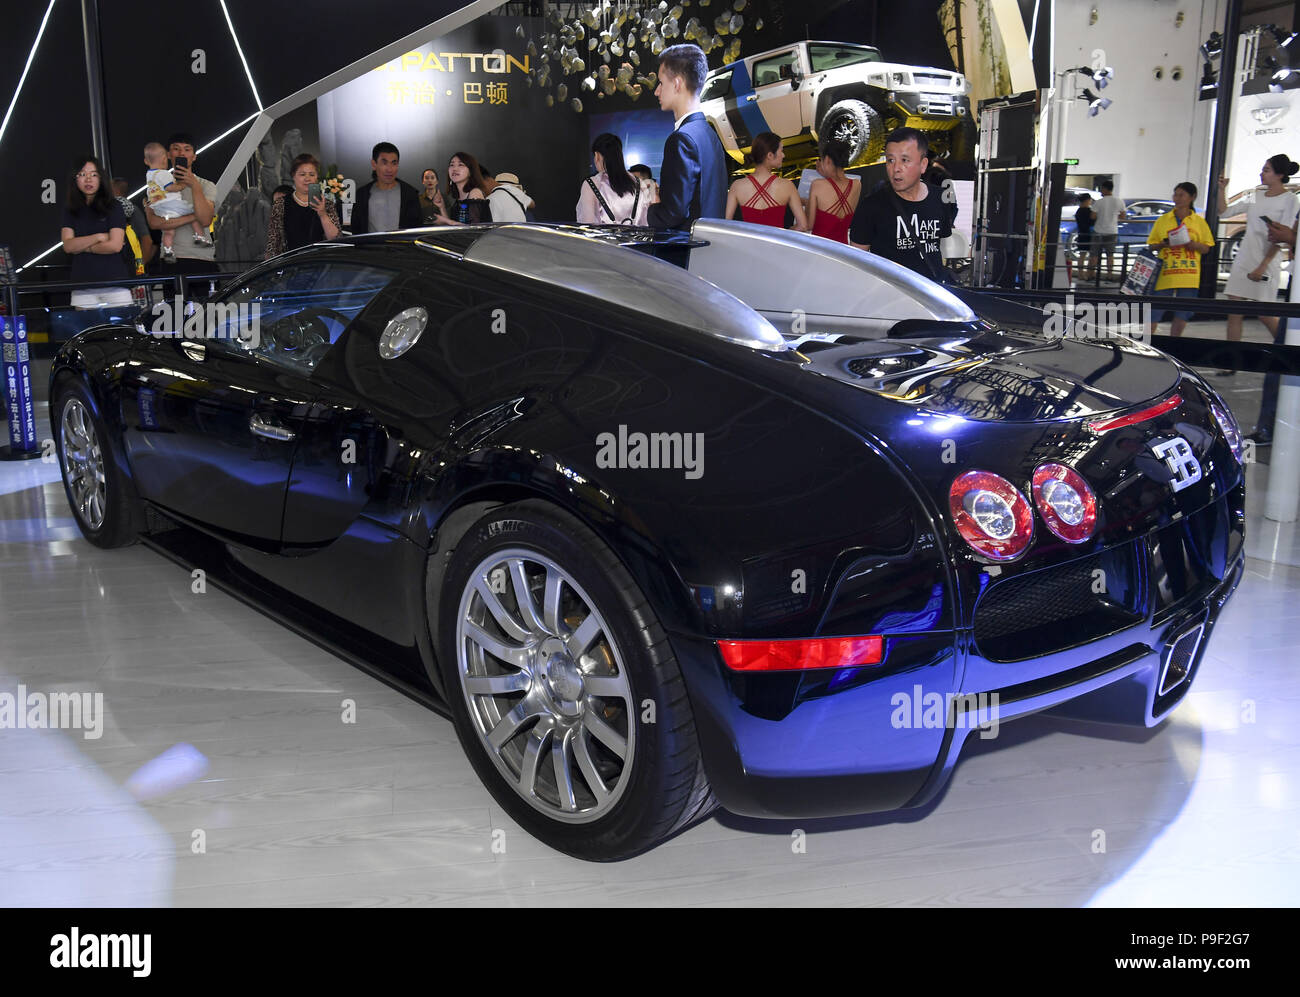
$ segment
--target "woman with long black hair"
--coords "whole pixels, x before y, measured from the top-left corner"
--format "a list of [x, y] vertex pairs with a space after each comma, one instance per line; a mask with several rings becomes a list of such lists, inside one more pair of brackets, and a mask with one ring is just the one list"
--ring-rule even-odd
[[435, 222], [443, 224], [476, 224], [492, 221], [491, 211], [487, 196], [488, 190], [477, 161], [471, 154], [457, 151], [450, 159], [447, 170], [449, 184], [446, 208], [448, 215], [435, 218]]
[[[70, 176], [62, 219], [61, 238], [64, 251], [72, 258], [70, 279], [90, 282], [130, 278], [132, 274], [122, 256], [127, 221], [122, 207], [113, 196], [101, 165], [93, 155], [78, 158]], [[132, 305], [131, 290], [125, 287], [79, 289], [72, 292], [71, 305], [78, 309], [91, 309], [106, 306]]]
[[625, 224], [645, 226], [652, 194], [640, 180], [626, 170], [621, 139], [610, 133], [602, 133], [593, 141], [592, 152], [596, 173], [582, 183], [575, 217], [580, 224]]

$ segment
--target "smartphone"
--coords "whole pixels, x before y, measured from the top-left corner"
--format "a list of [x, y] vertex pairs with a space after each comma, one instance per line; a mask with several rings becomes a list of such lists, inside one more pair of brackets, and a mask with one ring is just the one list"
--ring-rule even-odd
[[173, 161], [173, 167], [179, 167], [188, 169], [189, 165], [189, 161], [187, 157], [183, 156], [177, 156]]
[[1272, 225], [1273, 221], [1270, 217], [1265, 215], [1261, 215], [1260, 217], [1263, 222], [1267, 225]]
[[321, 183], [309, 183], [307, 196], [309, 201], [309, 206], [312, 201], [320, 199], [322, 196], [322, 190]]

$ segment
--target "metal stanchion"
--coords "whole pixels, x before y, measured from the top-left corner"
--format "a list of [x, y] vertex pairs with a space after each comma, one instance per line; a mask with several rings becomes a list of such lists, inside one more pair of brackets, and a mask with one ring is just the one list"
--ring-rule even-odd
[[37, 438], [30, 370], [30, 354], [25, 320], [18, 310], [18, 297], [16, 285], [9, 283], [6, 287], [8, 314], [0, 322], [3, 326], [0, 341], [3, 357], [5, 407], [8, 426], [8, 445], [0, 448], [0, 460], [25, 460], [40, 457], [40, 446]]
[[[1265, 503], [1265, 515], [1267, 519], [1283, 523], [1295, 522], [1300, 512], [1297, 490], [1300, 485], [1300, 377], [1284, 376], [1280, 383], [1268, 485]], [[1289, 320], [1285, 345], [1300, 346], [1300, 321]]]

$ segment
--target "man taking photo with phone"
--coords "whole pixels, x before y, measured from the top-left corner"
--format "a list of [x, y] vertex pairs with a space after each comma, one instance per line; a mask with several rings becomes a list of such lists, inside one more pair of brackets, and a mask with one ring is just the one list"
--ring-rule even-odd
[[204, 246], [196, 240], [193, 227], [195, 220], [204, 230], [210, 226], [215, 214], [216, 188], [212, 182], [199, 176], [194, 170], [196, 151], [193, 137], [189, 133], [178, 132], [168, 138], [167, 149], [174, 181], [183, 188], [179, 196], [193, 209], [191, 213], [173, 218], [160, 218], [145, 204], [146, 221], [151, 229], [162, 231], [173, 230], [175, 261], [159, 264], [159, 273], [204, 274], [218, 270], [215, 260], [215, 247], [210, 240]]

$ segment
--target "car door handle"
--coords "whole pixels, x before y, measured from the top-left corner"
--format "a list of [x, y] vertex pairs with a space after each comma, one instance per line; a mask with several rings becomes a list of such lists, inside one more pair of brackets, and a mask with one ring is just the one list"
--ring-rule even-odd
[[255, 412], [250, 418], [250, 429], [255, 434], [270, 439], [281, 441], [292, 441], [296, 436], [295, 432], [277, 424], [265, 421]]
[[181, 345], [181, 350], [188, 358], [197, 362], [203, 361], [206, 356], [206, 351], [205, 344], [199, 341], [187, 340], [182, 340]]
[[747, 95], [746, 100], [750, 102], [756, 101], [758, 98], [758, 94], [752, 94], [748, 96]]

